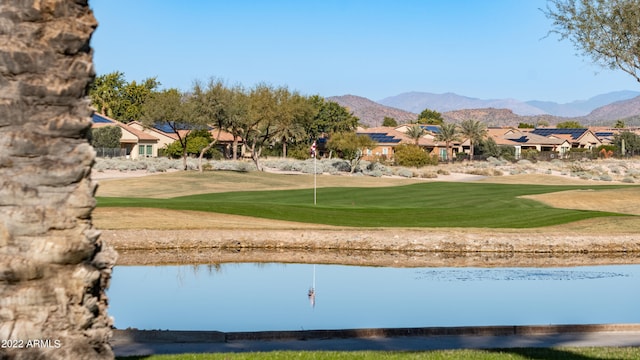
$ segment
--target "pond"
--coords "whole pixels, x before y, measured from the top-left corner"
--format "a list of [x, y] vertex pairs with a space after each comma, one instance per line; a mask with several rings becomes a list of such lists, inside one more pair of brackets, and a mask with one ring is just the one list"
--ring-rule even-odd
[[640, 323], [638, 304], [640, 300], [640, 265], [622, 265], [556, 268], [404, 268], [272, 263], [235, 263], [219, 265], [178, 266], [115, 266], [109, 294], [109, 314], [114, 317], [116, 328], [179, 330], [255, 331], [458, 326], [581, 324]]

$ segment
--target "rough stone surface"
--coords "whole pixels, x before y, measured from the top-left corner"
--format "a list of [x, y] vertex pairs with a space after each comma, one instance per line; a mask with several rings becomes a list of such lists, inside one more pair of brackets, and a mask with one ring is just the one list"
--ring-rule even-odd
[[0, 359], [109, 359], [114, 357], [109, 344], [112, 321], [107, 314], [107, 300], [105, 292], [115, 260], [113, 250], [104, 247], [91, 221], [95, 188], [90, 176], [95, 154], [87, 141], [91, 111], [86, 97], [89, 84], [95, 76], [89, 42], [97, 23], [86, 0], [3, 0], [0, 4], [0, 342]]

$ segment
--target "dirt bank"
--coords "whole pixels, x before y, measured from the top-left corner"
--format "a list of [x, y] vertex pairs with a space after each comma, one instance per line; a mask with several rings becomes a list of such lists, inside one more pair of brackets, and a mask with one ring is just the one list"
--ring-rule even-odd
[[640, 263], [640, 237], [631, 233], [589, 235], [545, 232], [540, 233], [530, 232], [475, 230], [400, 230], [396, 229], [366, 230], [272, 230], [243, 229], [239, 230], [103, 230], [102, 240], [120, 252], [119, 265], [192, 264], [242, 262], [288, 262], [410, 267], [419, 266], [562, 266]]

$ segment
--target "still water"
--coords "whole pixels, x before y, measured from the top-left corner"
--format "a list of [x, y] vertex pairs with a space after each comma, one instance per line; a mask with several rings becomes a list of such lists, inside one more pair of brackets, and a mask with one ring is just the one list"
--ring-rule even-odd
[[[239, 331], [339, 329], [398, 327], [517, 325], [630, 323], [640, 323], [640, 265], [625, 265], [558, 268], [398, 268], [297, 264], [269, 264], [240, 263], [215, 266], [116, 266], [109, 291], [109, 314], [114, 317], [116, 328]], [[313, 297], [308, 292], [312, 287], [316, 291]]]

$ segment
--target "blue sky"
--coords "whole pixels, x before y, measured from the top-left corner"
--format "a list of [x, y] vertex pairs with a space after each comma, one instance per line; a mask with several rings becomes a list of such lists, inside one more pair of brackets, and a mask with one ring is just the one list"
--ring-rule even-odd
[[605, 69], [580, 56], [569, 41], [558, 41], [557, 35], [547, 36], [551, 23], [539, 9], [546, 7], [546, 0], [326, 0], [320, 1], [288, 0], [186, 0], [89, 0], [99, 24], [92, 38], [95, 70], [99, 75], [116, 71], [124, 72], [128, 82], [156, 76], [164, 88], [189, 89], [195, 80], [222, 79], [231, 85], [241, 84], [248, 88], [262, 82], [277, 86], [286, 86], [303, 94], [327, 96], [351, 94], [376, 100], [410, 91], [439, 93], [452, 92], [465, 96], [486, 99], [544, 100], [562, 102], [585, 99], [603, 93], [620, 90], [640, 90], [634, 79], [621, 71]]

